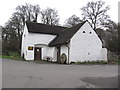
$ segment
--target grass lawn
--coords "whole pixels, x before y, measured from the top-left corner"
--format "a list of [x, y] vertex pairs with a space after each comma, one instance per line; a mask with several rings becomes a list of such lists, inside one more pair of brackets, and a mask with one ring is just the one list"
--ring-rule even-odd
[[11, 59], [17, 60], [21, 60], [23, 59], [19, 56], [10, 56], [4, 55], [0, 55], [0, 58]]

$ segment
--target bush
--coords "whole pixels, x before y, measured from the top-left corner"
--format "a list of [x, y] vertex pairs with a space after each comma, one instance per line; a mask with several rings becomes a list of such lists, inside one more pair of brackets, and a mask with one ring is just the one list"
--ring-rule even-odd
[[12, 57], [20, 56], [19, 53], [15, 52], [9, 52], [9, 54], [8, 52], [9, 56], [14, 56]]

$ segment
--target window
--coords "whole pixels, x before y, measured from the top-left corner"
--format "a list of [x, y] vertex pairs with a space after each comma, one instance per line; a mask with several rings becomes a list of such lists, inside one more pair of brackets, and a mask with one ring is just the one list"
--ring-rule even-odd
[[28, 46], [28, 50], [33, 50], [33, 47], [32, 46]]
[[92, 32], [89, 33], [92, 34]]
[[85, 31], [82, 32], [85, 33]]

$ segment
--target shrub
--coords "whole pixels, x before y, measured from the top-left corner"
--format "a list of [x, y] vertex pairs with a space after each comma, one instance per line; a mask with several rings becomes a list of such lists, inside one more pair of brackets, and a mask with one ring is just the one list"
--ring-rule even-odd
[[14, 56], [12, 57], [20, 56], [19, 53], [15, 52], [9, 52], [9, 54], [8, 52], [9, 56]]

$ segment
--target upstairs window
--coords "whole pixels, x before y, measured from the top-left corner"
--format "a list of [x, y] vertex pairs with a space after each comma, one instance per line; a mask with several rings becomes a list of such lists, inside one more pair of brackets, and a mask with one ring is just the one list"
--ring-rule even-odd
[[89, 33], [92, 34], [92, 32]]
[[82, 32], [85, 33], [85, 31]]

